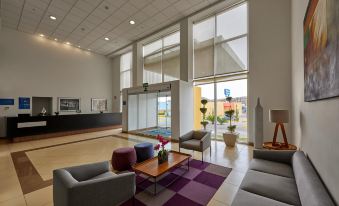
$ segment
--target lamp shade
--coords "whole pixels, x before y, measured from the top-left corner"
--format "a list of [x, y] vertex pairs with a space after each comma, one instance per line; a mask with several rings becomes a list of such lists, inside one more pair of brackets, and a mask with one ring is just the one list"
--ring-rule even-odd
[[287, 110], [270, 110], [269, 114], [269, 118], [270, 122], [277, 123], [288, 123], [289, 121], [289, 111]]

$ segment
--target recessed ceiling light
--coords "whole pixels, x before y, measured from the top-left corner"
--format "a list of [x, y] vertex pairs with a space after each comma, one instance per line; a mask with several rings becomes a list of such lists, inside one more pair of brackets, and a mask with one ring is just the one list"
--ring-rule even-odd
[[55, 16], [51, 15], [48, 17], [52, 20], [56, 20], [57, 18]]
[[79, 48], [82, 46], [78, 45], [78, 49]]
[[67, 45], [71, 45], [71, 43], [70, 42], [66, 42]]
[[134, 26], [135, 22], [134, 20], [130, 20], [129, 22], [132, 26], [133, 24]]
[[58, 39], [56, 38], [53, 40], [58, 41]]
[[40, 37], [44, 37], [44, 34], [39, 34]]
[[107, 37], [103, 38], [107, 41], [111, 40]]

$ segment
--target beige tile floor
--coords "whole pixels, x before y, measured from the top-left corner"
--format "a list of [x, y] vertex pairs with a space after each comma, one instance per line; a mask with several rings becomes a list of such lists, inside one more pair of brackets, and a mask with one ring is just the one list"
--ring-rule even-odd
[[[107, 137], [58, 146], [31, 151], [26, 153], [30, 159], [40, 175], [44, 180], [51, 179], [53, 169], [99, 161], [110, 160], [113, 149], [124, 146], [132, 146], [136, 143], [130, 140], [134, 139], [156, 143], [156, 140], [144, 137], [126, 134], [121, 133], [121, 129], [117, 129], [76, 135], [17, 143], [5, 143], [0, 141], [0, 206], [46, 206], [53, 205], [52, 200], [52, 186], [47, 187], [24, 195], [21, 189], [19, 182], [10, 153], [13, 152], [43, 147], [98, 137], [108, 136]], [[209, 155], [209, 151], [204, 152], [204, 158], [206, 161], [232, 168], [233, 170], [210, 202], [208, 206], [225, 206], [230, 205], [247, 169], [253, 153], [253, 148], [249, 146], [240, 144], [231, 149], [225, 147], [224, 142], [218, 142], [212, 141], [212, 156]], [[201, 153], [182, 150], [193, 155], [193, 158], [201, 159]], [[178, 150], [178, 143], [170, 143], [167, 148], [174, 150]], [[117, 135], [125, 137], [126, 139], [117, 138], [109, 135]]]

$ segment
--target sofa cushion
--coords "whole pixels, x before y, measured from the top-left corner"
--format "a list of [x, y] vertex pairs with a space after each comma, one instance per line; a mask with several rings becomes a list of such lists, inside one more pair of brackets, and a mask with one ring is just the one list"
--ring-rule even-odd
[[109, 171], [110, 172], [106, 172], [96, 176], [89, 179], [88, 180], [100, 179], [101, 178], [111, 177], [117, 174], [114, 173]]
[[292, 158], [292, 162], [294, 173], [295, 178], [299, 193], [300, 198], [302, 205], [313, 206], [322, 206], [324, 205], [329, 206], [333, 206], [335, 205], [329, 195], [323, 184], [312, 165], [303, 152], [296, 152]]
[[234, 199], [232, 203], [232, 206], [291, 206], [291, 205], [268, 198], [252, 193], [239, 189], [239, 190]]
[[294, 174], [291, 165], [286, 164], [282, 163], [265, 160], [259, 159], [253, 159], [250, 164], [249, 169], [271, 174], [277, 175], [290, 178], [294, 178]]
[[200, 149], [200, 140], [192, 139], [190, 140], [188, 140], [181, 143], [181, 147], [186, 149], [195, 150], [199, 151]]
[[276, 175], [261, 172], [253, 170], [249, 170], [245, 176], [240, 186], [240, 189], [262, 196], [282, 202], [293, 205], [301, 205], [300, 202], [298, 192], [294, 178], [288, 178]]

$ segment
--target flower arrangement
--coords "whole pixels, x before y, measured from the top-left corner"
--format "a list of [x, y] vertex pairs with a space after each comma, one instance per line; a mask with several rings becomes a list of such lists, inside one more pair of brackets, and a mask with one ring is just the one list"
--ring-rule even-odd
[[160, 141], [159, 142], [154, 148], [155, 150], [159, 150], [158, 155], [158, 163], [160, 164], [167, 161], [168, 159], [168, 152], [165, 148], [165, 145], [169, 143], [169, 140], [166, 140], [163, 136], [159, 135], [158, 134], [156, 138]]

